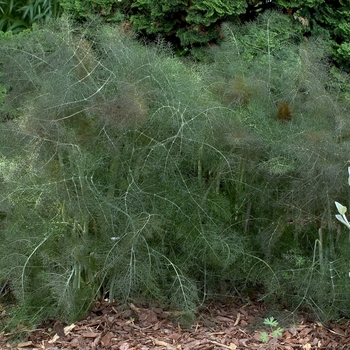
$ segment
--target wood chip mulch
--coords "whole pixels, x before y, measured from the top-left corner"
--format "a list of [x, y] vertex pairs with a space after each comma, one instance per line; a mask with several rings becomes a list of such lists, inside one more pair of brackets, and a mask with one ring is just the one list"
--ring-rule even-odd
[[341, 325], [324, 325], [316, 322], [307, 322], [299, 318], [296, 324], [283, 325], [283, 335], [277, 339], [270, 337], [269, 343], [262, 343], [260, 336], [262, 331], [268, 331], [262, 320], [269, 315], [260, 304], [239, 305], [213, 304], [200, 311], [194, 324], [189, 328], [182, 327], [175, 322], [179, 314], [166, 312], [159, 308], [151, 307], [142, 307], [131, 304], [126, 308], [100, 301], [93, 309], [88, 317], [71, 325], [63, 326], [59, 321], [49, 320], [36, 330], [30, 332], [26, 340], [16, 345], [11, 345], [8, 341], [9, 334], [0, 333], [0, 349], [41, 349], [88, 350], [92, 349], [145, 350], [155, 349], [164, 350], [221, 350], [225, 349], [232, 350], [250, 349], [257, 350], [263, 349], [286, 350], [303, 349], [307, 350], [320, 349], [350, 349], [350, 332], [349, 323]]

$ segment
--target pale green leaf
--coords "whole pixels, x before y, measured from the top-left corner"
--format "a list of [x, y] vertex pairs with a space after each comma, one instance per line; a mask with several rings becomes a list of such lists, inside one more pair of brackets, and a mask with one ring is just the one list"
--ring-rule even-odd
[[345, 216], [343, 216], [339, 214], [335, 215], [338, 220], [350, 229], [350, 224]]
[[335, 201], [335, 204], [339, 213], [339, 214], [343, 215], [347, 212], [347, 208], [341, 204], [339, 202]]

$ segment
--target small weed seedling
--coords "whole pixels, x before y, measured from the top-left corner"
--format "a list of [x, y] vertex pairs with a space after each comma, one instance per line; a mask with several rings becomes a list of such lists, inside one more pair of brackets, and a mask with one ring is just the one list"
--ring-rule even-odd
[[269, 332], [262, 332], [260, 336], [261, 341], [265, 343], [266, 343], [272, 338], [276, 338], [282, 335], [283, 329], [284, 328], [278, 327], [278, 321], [276, 320], [272, 317], [268, 318], [265, 318], [264, 320], [264, 324], [270, 327], [270, 328]]

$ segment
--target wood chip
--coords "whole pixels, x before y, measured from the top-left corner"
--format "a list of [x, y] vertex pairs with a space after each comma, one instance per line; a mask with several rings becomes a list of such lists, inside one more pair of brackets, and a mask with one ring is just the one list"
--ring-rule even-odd
[[218, 322], [233, 322], [234, 320], [230, 318], [223, 316], [217, 316], [216, 319]]
[[100, 334], [101, 333], [89, 332], [85, 332], [87, 333], [83, 333], [82, 336], [82, 337], [87, 338], [95, 338], [99, 336]]
[[76, 324], [72, 323], [74, 324], [69, 325], [65, 327], [64, 328], [64, 332], [66, 335], [76, 327]]
[[[122, 310], [116, 310], [109, 302], [99, 304], [87, 318], [64, 328], [65, 338], [60, 338], [57, 334], [53, 335], [47, 332], [47, 325], [30, 332], [28, 338], [23, 342], [17, 345], [17, 349], [25, 349], [79, 350], [83, 349], [90, 350], [106, 349], [115, 350], [151, 350], [155, 349], [172, 350], [265, 350], [269, 348], [277, 350], [282, 350], [345, 349], [349, 349], [350, 337], [350, 322], [340, 325], [324, 325], [313, 322], [299, 321], [298, 324], [286, 326], [281, 337], [269, 340], [268, 345], [261, 342], [260, 333], [267, 330], [263, 325], [257, 326], [256, 320], [263, 320], [267, 311], [260, 306], [253, 303], [239, 308], [225, 304], [212, 304], [200, 314], [193, 326], [187, 329], [172, 322], [174, 313], [132, 304], [129, 309], [133, 318], [126, 318]], [[0, 333], [0, 349], [12, 348], [5, 342], [11, 334]], [[255, 331], [244, 326], [248, 322], [255, 326]], [[145, 327], [143, 323], [151, 323], [151, 327]]]
[[103, 347], [108, 347], [110, 344], [111, 340], [113, 336], [113, 333], [111, 332], [107, 332], [101, 339], [101, 343]]
[[17, 347], [20, 348], [24, 348], [26, 347], [33, 346], [33, 345], [32, 341], [26, 341], [28, 342], [23, 342], [18, 344]]
[[61, 322], [57, 320], [54, 325], [53, 327], [53, 331], [60, 337], [65, 337], [64, 327]]
[[[230, 346], [228, 346], [224, 344], [214, 341], [210, 341], [211, 343], [217, 346], [227, 349], [232, 350], [232, 347]], [[233, 344], [235, 347], [234, 349], [238, 348]]]
[[160, 346], [164, 346], [166, 347], [170, 344], [164, 341], [162, 341], [152, 337], [150, 337], [153, 341], [155, 345]]
[[119, 350], [128, 350], [129, 348], [129, 343], [125, 342], [123, 343], [119, 346]]

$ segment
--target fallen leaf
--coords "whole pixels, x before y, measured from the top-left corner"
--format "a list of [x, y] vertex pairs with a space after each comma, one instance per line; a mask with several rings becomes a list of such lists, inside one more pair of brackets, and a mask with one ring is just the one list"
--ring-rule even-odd
[[303, 349], [308, 350], [312, 349], [311, 348], [311, 345], [308, 343], [303, 345]]

